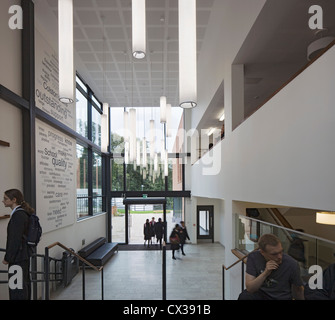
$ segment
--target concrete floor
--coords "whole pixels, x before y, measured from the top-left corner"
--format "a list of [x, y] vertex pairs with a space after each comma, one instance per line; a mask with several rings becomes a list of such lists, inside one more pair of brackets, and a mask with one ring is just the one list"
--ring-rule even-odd
[[[167, 251], [167, 267], [166, 271], [167, 283], [167, 300], [218, 300], [222, 299], [222, 265], [224, 262], [224, 248], [221, 244], [215, 243], [201, 243], [196, 245], [190, 244], [185, 245], [185, 249], [186, 256], [182, 256], [180, 252], [176, 253], [177, 260], [172, 260], [172, 251]], [[142, 250], [144, 251], [120, 251], [115, 254], [104, 267], [104, 300], [162, 300], [162, 251]], [[80, 272], [65, 289], [60, 288], [56, 291], [51, 293], [51, 300], [82, 300], [82, 277]], [[92, 270], [86, 269], [86, 300], [101, 300], [101, 274]]]

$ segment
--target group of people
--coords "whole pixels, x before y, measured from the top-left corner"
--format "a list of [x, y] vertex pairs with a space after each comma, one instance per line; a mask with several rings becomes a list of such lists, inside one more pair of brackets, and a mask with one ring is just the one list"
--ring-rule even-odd
[[143, 230], [144, 236], [144, 244], [145, 246], [147, 241], [147, 246], [148, 248], [152, 245], [152, 241], [156, 236], [156, 243], [160, 245], [160, 248], [162, 248], [162, 241], [164, 234], [164, 223], [163, 223], [161, 218], [158, 219], [158, 222], [155, 221], [155, 217], [152, 217], [152, 220], [146, 219]]
[[[143, 227], [144, 241], [144, 246], [150, 247], [153, 243], [153, 239], [156, 238], [156, 243], [160, 245], [160, 250], [162, 247], [162, 240], [164, 236], [165, 226], [160, 217], [156, 223], [155, 218], [156, 217], [152, 217], [152, 220], [147, 219]], [[184, 246], [186, 239], [190, 240], [184, 221], [180, 221], [180, 224], [176, 224], [171, 233], [169, 238], [171, 245], [172, 255], [172, 259], [176, 260], [175, 252], [181, 249], [182, 255], [185, 255]]]

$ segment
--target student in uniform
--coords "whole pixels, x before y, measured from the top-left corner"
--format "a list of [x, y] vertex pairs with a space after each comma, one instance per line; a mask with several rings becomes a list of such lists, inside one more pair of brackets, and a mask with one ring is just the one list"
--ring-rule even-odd
[[[29, 256], [29, 249], [24, 239], [27, 234], [29, 220], [29, 216], [35, 212], [25, 200], [21, 191], [14, 189], [5, 191], [3, 199], [4, 206], [9, 208], [12, 210], [7, 229], [6, 253], [2, 262], [10, 268], [15, 265], [22, 268], [23, 284], [22, 289], [13, 289], [9, 288], [9, 294], [10, 300], [30, 300], [31, 292], [31, 287], [29, 271], [29, 265], [30, 261]], [[10, 273], [8, 277], [12, 276]]]

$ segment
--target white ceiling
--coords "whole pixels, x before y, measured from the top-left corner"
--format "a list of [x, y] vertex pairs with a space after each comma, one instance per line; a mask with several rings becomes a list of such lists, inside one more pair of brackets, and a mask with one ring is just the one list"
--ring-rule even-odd
[[[78, 69], [79, 74], [89, 75], [89, 79], [85, 79], [100, 100], [108, 102], [111, 107], [128, 107], [135, 106], [150, 107], [159, 106], [159, 99], [162, 94], [166, 95], [168, 102], [174, 106], [178, 106], [178, 81], [179, 75], [178, 58], [178, 0], [146, 0], [147, 38], [147, 57], [142, 60], [133, 59], [131, 52], [132, 40], [131, 0], [74, 0], [74, 40], [75, 50], [81, 60]], [[214, 0], [197, 0], [197, 48], [200, 52]], [[46, 0], [57, 17], [58, 0]], [[106, 41], [102, 40], [105, 33]]]
[[[147, 28], [147, 57], [143, 60], [132, 59], [131, 48], [131, 26], [131, 0], [74, 0], [74, 37], [76, 56], [80, 60], [76, 63], [79, 74], [85, 75], [84, 79], [101, 101], [107, 101], [111, 107], [126, 107], [137, 106], [154, 107], [159, 105], [159, 97], [164, 93], [172, 106], [178, 106], [178, 0], [146, 0]], [[308, 46], [317, 36], [308, 26], [309, 15], [308, 8], [314, 4], [322, 5], [324, 16], [324, 26], [328, 35], [335, 35], [335, 0], [267, 0], [255, 23], [235, 59], [234, 64], [245, 64], [245, 117], [253, 113], [275, 91], [296, 72], [308, 62], [306, 56]], [[199, 57], [214, 2], [223, 0], [197, 0], [197, 48]], [[198, 129], [213, 127], [219, 128], [221, 124], [218, 120], [218, 114], [223, 110], [223, 81], [199, 124]], [[57, 17], [58, 0], [45, 0]], [[102, 40], [105, 32], [106, 41]]]

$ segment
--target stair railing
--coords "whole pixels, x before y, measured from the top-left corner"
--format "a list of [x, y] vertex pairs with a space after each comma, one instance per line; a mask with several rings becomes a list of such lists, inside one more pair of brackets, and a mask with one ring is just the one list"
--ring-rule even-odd
[[95, 266], [85, 259], [83, 258], [72, 250], [59, 242], [55, 242], [45, 248], [45, 267], [44, 265], [45, 271], [45, 300], [49, 300], [50, 298], [50, 288], [49, 283], [50, 279], [49, 278], [50, 272], [49, 261], [50, 259], [49, 254], [49, 250], [54, 247], [57, 246], [61, 247], [63, 249], [79, 259], [82, 263], [82, 299], [85, 300], [85, 265], [89, 266], [90, 267], [94, 270], [98, 272], [101, 272], [101, 299], [104, 300], [104, 283], [103, 270], [103, 266], [99, 267]]

